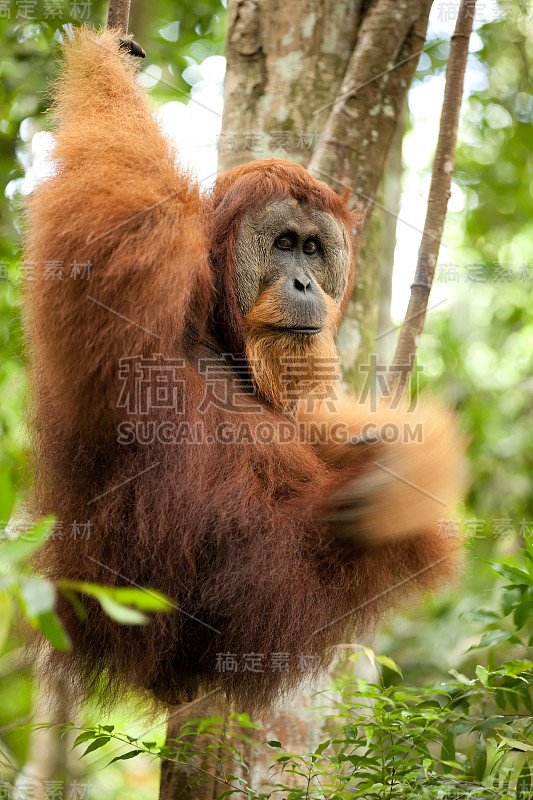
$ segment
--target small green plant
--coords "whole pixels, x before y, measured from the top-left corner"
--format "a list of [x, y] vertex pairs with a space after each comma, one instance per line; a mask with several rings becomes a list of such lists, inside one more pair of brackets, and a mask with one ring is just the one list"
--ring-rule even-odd
[[[276, 759], [281, 775], [288, 772], [306, 779], [305, 789], [288, 791], [286, 798], [396, 798], [523, 797], [530, 796], [517, 793], [532, 783], [527, 756], [533, 749], [533, 720], [519, 711], [521, 701], [531, 707], [529, 691], [533, 681], [533, 663], [527, 660], [508, 662], [494, 671], [478, 666], [476, 678], [470, 679], [455, 672], [451, 681], [424, 688], [387, 685], [381, 680], [374, 682], [362, 679], [342, 679], [334, 686], [341, 699], [327, 704], [327, 720], [342, 722], [312, 754], [281, 753]], [[509, 704], [514, 708], [510, 714], [495, 707]], [[366, 648], [364, 653], [377, 665], [377, 658]], [[508, 792], [514, 780], [513, 792]], [[282, 781], [277, 786], [284, 791]]]
[[[246, 775], [246, 765], [236, 741], [260, 743], [260, 733], [241, 729], [258, 728], [244, 715], [233, 715], [228, 719], [189, 720], [172, 743], [162, 745], [125, 736], [109, 726], [85, 728], [75, 743], [90, 742], [84, 755], [115, 740], [129, 748], [112, 760], [133, 758], [141, 753], [191, 766], [196, 780], [213, 780], [215, 775], [225, 788], [221, 796], [242, 795], [251, 800], [279, 797], [285, 800], [342, 800], [353, 797], [368, 800], [452, 800], [466, 798], [509, 800], [533, 800], [531, 765], [533, 758], [533, 662], [529, 657], [533, 603], [533, 549], [528, 541], [523, 552], [524, 568], [493, 562], [490, 567], [508, 582], [501, 589], [501, 609], [482, 614], [487, 623], [477, 644], [470, 649], [486, 653], [485, 665], [479, 664], [470, 678], [454, 670], [440, 682], [426, 687], [408, 687], [401, 684], [402, 672], [391, 658], [376, 655], [368, 648], [362, 648], [348, 660], [369, 659], [376, 679], [348, 676], [337, 679], [330, 689], [317, 695], [327, 736], [312, 753], [287, 752], [280, 741], [267, 742], [274, 754], [269, 787], [253, 787], [233, 772]], [[214, 770], [199, 767], [199, 755], [205, 761], [206, 751], [217, 762]], [[502, 646], [513, 648], [513, 659], [501, 661]], [[240, 765], [232, 771], [231, 763]]]
[[84, 619], [85, 611], [78, 595], [84, 595], [94, 597], [110, 617], [120, 624], [138, 625], [149, 622], [149, 618], [145, 612], [170, 611], [175, 605], [167, 598], [154, 590], [135, 587], [121, 587], [101, 586], [89, 583], [65, 580], [52, 582], [34, 574], [27, 568], [27, 563], [36, 550], [44, 544], [53, 528], [54, 518], [49, 516], [26, 530], [19, 537], [0, 539], [0, 655], [6, 644], [16, 606], [29, 623], [46, 637], [56, 649], [65, 651], [71, 648], [70, 639], [55, 610], [58, 594], [65, 596], [73, 605], [80, 619]]
[[[276, 788], [289, 800], [308, 798], [411, 798], [494, 798], [520, 800], [533, 797], [530, 760], [533, 756], [533, 706], [531, 696], [533, 681], [533, 663], [529, 658], [532, 639], [528, 626], [533, 611], [533, 549], [529, 541], [524, 550], [524, 569], [499, 563], [489, 565], [508, 582], [501, 589], [501, 611], [485, 615], [490, 621], [475, 649], [493, 648], [503, 642], [514, 647], [520, 657], [494, 665], [494, 651], [489, 650], [486, 666], [478, 665], [471, 678], [452, 670], [451, 679], [425, 688], [398, 686], [386, 681], [383, 673], [402, 675], [398, 666], [390, 659], [374, 655], [367, 647], [350, 658], [356, 662], [363, 654], [371, 660], [378, 679], [373, 681], [343, 677], [334, 687], [336, 699], [327, 703], [325, 716], [332, 734], [313, 753], [299, 754], [282, 752], [276, 757], [280, 778]], [[288, 790], [282, 779], [286, 773], [297, 774], [305, 782], [301, 790]], [[282, 747], [274, 741], [272, 747]]]

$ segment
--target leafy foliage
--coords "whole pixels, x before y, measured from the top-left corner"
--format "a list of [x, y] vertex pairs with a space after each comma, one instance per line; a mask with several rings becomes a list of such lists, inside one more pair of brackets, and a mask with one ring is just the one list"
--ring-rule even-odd
[[[531, 798], [531, 676], [531, 549], [520, 522], [533, 522], [532, 459], [532, 283], [518, 276], [533, 265], [531, 227], [533, 208], [529, 154], [531, 147], [531, 15], [517, 3], [502, 2], [504, 17], [477, 30], [483, 46], [475, 55], [486, 82], [464, 102], [455, 180], [465, 198], [465, 209], [449, 218], [460, 231], [455, 237], [460, 265], [483, 265], [489, 280], [464, 283], [451, 302], [428, 317], [419, 352], [422, 383], [457, 404], [468, 437], [472, 487], [462, 516], [486, 523], [481, 538], [471, 538], [471, 556], [462, 585], [395, 621], [394, 629], [381, 634], [376, 649], [386, 657], [363, 651], [347, 664], [366, 677], [338, 677], [333, 704], [324, 695], [320, 701], [329, 731], [315, 753], [291, 754], [271, 739], [278, 786], [273, 795], [285, 798], [360, 797]], [[76, 22], [68, 9], [63, 17], [45, 20], [40, 1], [37, 22], [1, 16], [0, 179], [4, 196], [0, 226], [0, 523], [8, 522], [15, 499], [15, 487], [25, 490], [24, 367], [17, 297], [18, 228], [15, 223], [18, 183], [31, 157], [31, 136], [46, 126], [44, 85], [55, 68], [55, 39], [67, 33], [63, 26]], [[157, 100], [186, 99], [195, 67], [204, 57], [223, 53], [223, 6], [216, 0], [150, 3], [134, 0], [131, 29], [148, 54], [143, 66], [146, 81]], [[18, 600], [38, 610], [50, 603], [50, 589], [30, 582], [21, 560], [12, 557], [9, 570], [2, 570], [0, 596], [0, 748], [15, 765], [26, 763], [28, 732], [18, 725], [32, 710], [30, 671], [19, 667], [20, 636], [9, 632]], [[204, 733], [236, 794], [261, 798], [261, 787], [250, 787], [242, 777], [234, 777], [228, 762], [244, 770], [242, 750], [261, 734], [235, 717], [227, 730], [220, 719], [190, 721], [180, 736], [174, 756], [145, 736], [138, 739], [118, 733], [119, 725], [84, 728], [86, 747], [99, 741], [86, 760], [91, 777], [96, 774], [92, 759], [105, 753], [105, 763], [120, 758], [105, 774], [109, 776], [116, 765], [136, 763], [135, 756], [183, 758], [188, 764], [199, 755], [186, 734]], [[444, 69], [446, 44], [427, 48], [416, 75], [419, 81]], [[103, 24], [106, 4], [92, 0], [91, 23]], [[141, 796], [137, 782], [122, 792], [115, 774], [115, 797]], [[239, 727], [245, 728], [239, 753], [226, 746], [227, 739], [239, 740]], [[508, 532], [498, 537], [495, 519], [509, 519]], [[452, 645], [465, 654], [454, 655], [456, 671], [448, 675]], [[512, 270], [512, 281], [497, 278], [500, 265]], [[78, 591], [65, 585], [61, 589], [81, 605]], [[300, 772], [301, 789], [286, 786]], [[142, 613], [150, 610], [127, 601], [126, 606]], [[395, 660], [401, 664], [405, 683], [394, 669]], [[477, 556], [498, 565], [494, 573]], [[494, 593], [498, 573], [505, 585]], [[117, 741], [124, 752], [108, 753]], [[374, 677], [365, 676], [371, 664]]]
[[[190, 766], [198, 782], [215, 776], [226, 787], [220, 797], [241, 794], [260, 800], [281, 795], [288, 800], [341, 800], [355, 797], [373, 799], [499, 798], [505, 800], [531, 797], [531, 766], [533, 762], [533, 663], [528, 656], [533, 639], [530, 621], [533, 615], [533, 544], [528, 543], [521, 566], [492, 563], [491, 568], [508, 582], [501, 589], [501, 609], [494, 616], [475, 648], [484, 650], [505, 640], [515, 645], [520, 655], [497, 666], [478, 665], [470, 678], [454, 670], [440, 681], [425, 687], [410, 687], [387, 680], [389, 676], [401, 677], [401, 670], [390, 657], [376, 655], [366, 646], [348, 660], [352, 664], [365, 657], [369, 660], [375, 679], [342, 675], [328, 690], [317, 695], [328, 736], [312, 753], [287, 752], [280, 741], [272, 740], [266, 744], [274, 751], [272, 789], [266, 793], [233, 773], [246, 766], [244, 745], [258, 744], [257, 729], [253, 740], [249, 731], [258, 728], [246, 715], [232, 714], [228, 719], [214, 718], [186, 721], [176, 738], [162, 745], [123, 735], [110, 726], [95, 726], [82, 730], [74, 745], [90, 742], [83, 756], [112, 742], [124, 744], [129, 748], [111, 760], [129, 759], [144, 754]], [[208, 753], [216, 767], [206, 771], [197, 758]], [[234, 743], [243, 743], [242, 752]]]
[[[57, 650], [69, 650], [72, 646], [69, 637], [55, 611], [57, 591], [61, 592], [73, 603], [79, 616], [83, 618], [85, 614], [83, 606], [79, 601], [78, 594], [91, 596], [97, 599], [106, 613], [119, 624], [137, 625], [150, 622], [144, 611], [167, 611], [175, 605], [160, 593], [153, 590], [134, 587], [99, 586], [85, 582], [61, 581], [56, 585], [49, 581], [27, 572], [23, 564], [33, 552], [44, 543], [54, 522], [53, 518], [46, 518], [19, 537], [0, 541], [0, 605], [5, 611], [5, 620], [11, 620], [13, 600], [17, 603], [21, 611], [31, 625], [43, 633]], [[7, 638], [10, 626], [5, 623], [0, 630], [0, 655]]]

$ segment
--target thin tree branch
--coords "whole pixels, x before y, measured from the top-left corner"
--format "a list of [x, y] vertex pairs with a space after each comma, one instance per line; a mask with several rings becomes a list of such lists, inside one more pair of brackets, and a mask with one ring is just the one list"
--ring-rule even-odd
[[109, 4], [107, 20], [107, 27], [117, 29], [125, 36], [127, 36], [128, 32], [130, 8], [131, 0], [110, 0]]
[[361, 243], [383, 171], [385, 160], [397, 125], [403, 102], [422, 51], [420, 37], [424, 41], [432, 0], [377, 0], [363, 22], [339, 91], [331, 103], [330, 113], [307, 168], [314, 177], [332, 182], [334, 186], [347, 186], [356, 198], [355, 206], [366, 213], [357, 230], [356, 247]]
[[454, 166], [458, 124], [461, 105], [469, 42], [474, 16], [475, 0], [461, 0], [454, 34], [451, 39], [450, 50], [446, 73], [445, 91], [440, 121], [439, 133], [433, 167], [424, 229], [418, 255], [417, 265], [406, 316], [401, 329], [393, 361], [388, 374], [389, 389], [392, 396], [397, 397], [404, 392], [408, 382], [417, 349], [419, 337], [422, 332], [439, 251], [448, 202]]

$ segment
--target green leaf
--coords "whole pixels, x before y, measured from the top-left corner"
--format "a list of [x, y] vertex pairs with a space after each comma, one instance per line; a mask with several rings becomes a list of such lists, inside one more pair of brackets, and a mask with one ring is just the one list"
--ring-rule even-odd
[[526, 548], [524, 551], [525, 560], [526, 564], [526, 568], [529, 573], [533, 579], [533, 550], [531, 542], [526, 540]]
[[164, 595], [154, 590], [134, 587], [117, 587], [112, 590], [112, 596], [114, 600], [120, 603], [130, 605], [142, 611], [149, 611], [153, 612], [160, 611], [170, 612], [175, 608], [175, 604], [168, 598]]
[[459, 615], [459, 617], [467, 616], [468, 620], [485, 624], [491, 624], [500, 620], [500, 616], [495, 612], [490, 610], [482, 609], [476, 609], [467, 613], [469, 614], [464, 613]]
[[315, 755], [320, 755], [326, 750], [329, 745], [331, 740], [326, 740], [326, 741], [319, 744], [315, 751]]
[[73, 607], [77, 616], [80, 621], [85, 621], [87, 615], [84, 607], [81, 601], [76, 592], [70, 590], [64, 589], [62, 593], [69, 601]]
[[502, 689], [497, 689], [494, 694], [494, 698], [497, 705], [500, 710], [505, 711], [507, 707], [507, 702], [506, 693], [501, 690]]
[[528, 760], [526, 759], [519, 774], [516, 786], [516, 796], [517, 800], [524, 800], [531, 796], [532, 778]]
[[50, 641], [54, 648], [60, 651], [67, 651], [71, 649], [72, 645], [69, 637], [67, 633], [59, 619], [53, 611], [49, 611], [32, 618], [28, 618], [30, 623], [37, 629], [41, 631], [46, 638]]
[[113, 619], [120, 624], [131, 625], [137, 625], [149, 623], [149, 618], [141, 611], [169, 611], [176, 608], [175, 604], [161, 593], [152, 590], [133, 587], [109, 587], [85, 582], [61, 581], [57, 584], [63, 592], [79, 592], [93, 597], [98, 600], [105, 612]]
[[525, 659], [515, 659], [503, 663], [498, 669], [498, 673], [515, 675], [520, 672], [533, 671], [533, 661]]
[[83, 758], [89, 753], [94, 751], [100, 748], [109, 742], [111, 738], [110, 736], [99, 736], [89, 745], [82, 755]]
[[523, 742], [519, 740], [508, 738], [504, 738], [503, 740], [507, 745], [513, 749], [516, 749], [525, 752], [533, 751], [533, 745]]
[[84, 742], [97, 737], [99, 734], [94, 731], [84, 731], [77, 736], [73, 744], [71, 749], [73, 750], [75, 747]]
[[1, 655], [5, 646], [10, 631], [13, 608], [13, 602], [10, 593], [6, 590], [0, 591], [0, 655]]
[[154, 612], [158, 611], [169, 612], [176, 608], [175, 603], [160, 592], [148, 588], [132, 587], [117, 587], [103, 586], [86, 582], [62, 581], [58, 584], [61, 589], [71, 590], [92, 596], [99, 600], [104, 596], [121, 605], [130, 606], [142, 611]]
[[377, 661], [388, 669], [398, 674], [403, 678], [403, 674], [399, 666], [395, 663], [393, 659], [387, 656], [380, 655], [375, 657]]
[[501, 606], [503, 615], [506, 616], [512, 612], [521, 601], [523, 594], [522, 588], [516, 587], [511, 587], [513, 588], [506, 589], [502, 591]]
[[509, 631], [499, 630], [492, 630], [483, 634], [481, 641], [476, 645], [470, 647], [469, 651], [471, 650], [494, 646], [504, 641], [510, 641], [515, 644], [521, 644], [520, 639], [513, 633]]
[[471, 722], [466, 720], [460, 720], [452, 724], [448, 727], [453, 736], [457, 736], [471, 730]]
[[517, 568], [505, 564], [492, 562], [488, 562], [490, 567], [496, 572], [514, 584], [525, 585], [533, 585], [533, 577], [526, 572]]
[[148, 622], [148, 617], [144, 614], [136, 609], [122, 605], [107, 595], [101, 594], [97, 598], [104, 611], [115, 621], [120, 624], [129, 625], [140, 625]]
[[526, 623], [530, 617], [531, 613], [531, 604], [530, 599], [526, 597], [515, 609], [513, 615], [513, 620], [515, 625], [518, 630], [522, 628]]
[[510, 721], [506, 716], [496, 716], [485, 719], [473, 726], [472, 730], [479, 730], [496, 728], [506, 724]]
[[473, 755], [473, 771], [476, 778], [481, 783], [485, 773], [487, 762], [486, 742], [481, 735], [476, 744]]
[[475, 670], [476, 674], [483, 686], [488, 687], [489, 685], [488, 681], [488, 677], [489, 673], [487, 669], [480, 665], [477, 665]]
[[282, 746], [280, 742], [276, 740], [272, 740], [267, 742], [268, 745], [274, 748], [281, 748], [281, 746]]
[[454, 677], [461, 683], [465, 685], [465, 686], [470, 684], [470, 680], [462, 673], [459, 672], [453, 668], [452, 668], [448, 670], [449, 674], [450, 674]]
[[105, 766], [108, 766], [113, 763], [122, 760], [127, 760], [132, 758], [144, 752], [138, 749], [136, 750], [131, 750], [124, 754], [115, 757]]
[[2, 471], [0, 474], [0, 520], [10, 520], [15, 502], [15, 490], [11, 476], [8, 471]]
[[53, 610], [55, 606], [56, 596], [55, 588], [53, 584], [41, 578], [35, 577], [30, 577], [23, 582], [20, 587], [20, 596], [23, 602], [23, 610], [27, 617], [35, 617]]
[[371, 726], [364, 726], [365, 738], [365, 746], [368, 750], [373, 740], [375, 731], [373, 727]]
[[231, 718], [237, 721], [240, 727], [249, 728], [253, 729], [259, 727], [258, 723], [252, 721], [247, 713], [243, 712], [239, 713], [233, 712], [231, 714]]
[[25, 560], [43, 544], [49, 536], [55, 519], [52, 515], [42, 520], [30, 530], [25, 532], [23, 538], [21, 537], [11, 540], [4, 541], [0, 543], [0, 563], [11, 564], [15, 564]]
[[445, 766], [444, 772], [450, 772], [451, 770], [450, 765], [445, 762], [455, 762], [455, 747], [453, 735], [448, 731], [444, 733], [441, 750], [441, 761]]

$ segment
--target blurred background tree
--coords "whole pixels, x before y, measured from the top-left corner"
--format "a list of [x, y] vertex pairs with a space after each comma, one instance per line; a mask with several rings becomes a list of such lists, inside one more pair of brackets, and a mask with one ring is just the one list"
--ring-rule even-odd
[[[462, 117], [454, 185], [434, 291], [418, 357], [418, 386], [442, 395], [458, 406], [464, 431], [471, 438], [468, 453], [473, 486], [463, 506], [458, 530], [443, 520], [442, 535], [461, 535], [470, 550], [464, 578], [454, 587], [392, 621], [378, 636], [375, 650], [392, 655], [402, 666], [407, 681], [415, 685], [443, 675], [450, 668], [469, 671], [482, 658], [495, 663], [510, 655], [508, 642], [485, 651], [466, 651], [478, 639], [479, 622], [489, 622], [496, 603], [496, 581], [481, 559], [514, 560], [526, 536], [533, 536], [533, 427], [531, 423], [533, 384], [533, 180], [531, 160], [533, 12], [528, 3], [503, 1], [479, 3]], [[0, 60], [0, 176], [3, 200], [0, 209], [0, 519], [3, 533], [16, 496], [26, 487], [25, 375], [18, 305], [21, 278], [19, 198], [45, 173], [48, 147], [45, 86], [55, 70], [56, 43], [81, 21], [103, 24], [107, 6], [99, 0], [87, 3], [9, 0], [0, 4], [1, 55]], [[218, 0], [174, 4], [165, 0], [133, 0], [131, 29], [148, 54], [139, 79], [160, 106], [163, 124], [202, 179], [209, 183], [216, 167], [216, 140], [220, 126], [225, 8]], [[453, 27], [458, 3], [436, 0], [432, 12], [429, 37], [410, 92], [401, 163], [390, 165], [401, 178], [399, 222], [387, 228], [387, 242], [376, 268], [394, 267], [392, 278], [392, 326], [401, 321], [413, 272], [428, 183], [447, 47], [442, 41]], [[30, 758], [28, 721], [36, 721], [31, 670], [19, 664], [20, 635], [11, 633], [0, 654], [0, 781], [10, 781]], [[97, 750], [77, 776], [80, 798], [153, 798], [157, 793], [157, 765], [142, 757], [100, 769], [109, 759]], [[113, 723], [135, 736], [148, 733], [126, 708], [113, 712]], [[7, 609], [0, 594], [0, 632], [6, 627]], [[383, 346], [396, 336], [382, 325], [379, 342]], [[104, 721], [94, 708], [86, 708], [85, 719]], [[149, 734], [163, 739], [163, 720]]]

